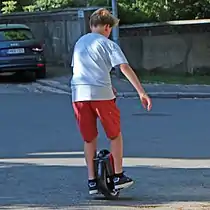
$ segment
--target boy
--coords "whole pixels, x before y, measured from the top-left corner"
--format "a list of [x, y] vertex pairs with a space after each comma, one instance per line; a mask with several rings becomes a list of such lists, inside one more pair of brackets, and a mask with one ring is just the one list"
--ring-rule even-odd
[[81, 37], [75, 45], [72, 61], [73, 75], [71, 82], [72, 96], [72, 101], [73, 107], [79, 128], [84, 141], [84, 149], [85, 157], [88, 169], [88, 185], [90, 194], [94, 194], [98, 193], [97, 185], [94, 172], [94, 156], [97, 149], [97, 137], [98, 133], [97, 128], [97, 118], [99, 118], [107, 136], [111, 142], [111, 151], [114, 160], [115, 176], [113, 180], [115, 185], [115, 189], [120, 189], [128, 187], [133, 184], [133, 180], [125, 175], [122, 168], [123, 150], [123, 143], [120, 125], [120, 112], [115, 103], [115, 94], [111, 82], [110, 72], [113, 67], [119, 66], [122, 72], [128, 79], [138, 92], [141, 101], [144, 107], [149, 111], [152, 106], [151, 100], [147, 95], [144, 90], [134, 72], [129, 65], [124, 55], [119, 46], [108, 38], [110, 35], [112, 28], [118, 24], [119, 20], [112, 15], [108, 10], [102, 8], [93, 13], [90, 18], [90, 24], [91, 32]]

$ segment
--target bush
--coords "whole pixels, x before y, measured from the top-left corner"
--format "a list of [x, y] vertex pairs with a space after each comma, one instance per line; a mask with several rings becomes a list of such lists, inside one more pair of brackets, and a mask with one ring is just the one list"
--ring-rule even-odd
[[109, 1], [105, 0], [89, 0], [88, 2], [88, 6], [109, 6], [110, 1], [108, 0]]
[[30, 5], [24, 6], [22, 7], [23, 11], [28, 12], [40, 11], [44, 11], [54, 9], [69, 7], [73, 6], [73, 1], [71, 0], [53, 0], [49, 1], [43, 0], [37, 0], [33, 2], [35, 3]]
[[119, 3], [118, 8], [119, 17], [120, 21], [120, 24], [131, 24], [143, 22], [148, 22], [149, 20], [146, 14], [147, 13], [145, 13], [137, 8], [133, 5], [125, 4], [127, 3], [121, 2], [123, 3]]
[[34, 4], [35, 8], [35, 10], [40, 11], [54, 9], [60, 8], [64, 8], [68, 6], [72, 6], [73, 4], [72, 0], [53, 0], [49, 1], [43, 0], [36, 0]]
[[[131, 24], [145, 22], [153, 22], [162, 21], [191, 19], [210, 18], [210, 0], [118, 0], [118, 10], [119, 12], [120, 24]], [[33, 11], [48, 10], [56, 8], [62, 8], [76, 6], [81, 6], [78, 2], [82, 2], [84, 1], [72, 0], [16, 0], [5, 0], [2, 4], [2, 13], [10, 13], [18, 10], [22, 10], [29, 12]], [[111, 0], [88, 0], [88, 6], [111, 6]]]
[[[140, 22], [162, 21], [179, 20], [190, 19], [209, 18], [210, 16], [210, 0], [199, 0], [201, 1], [193, 0], [159, 0], [136, 0], [135, 3], [124, 3], [124, 4], [129, 5], [129, 9], [131, 10], [132, 15], [130, 16], [131, 22], [135, 23]], [[126, 11], [125, 10], [125, 14], [121, 14], [123, 18], [126, 13]], [[125, 2], [125, 0], [121, 0], [123, 1]], [[143, 16], [141, 15], [139, 14], [143, 14]], [[120, 3], [119, 4], [120, 7]]]
[[15, 12], [15, 11], [17, 7], [16, 8], [17, 1], [16, 1], [10, 0], [12, 1], [3, 1], [2, 4], [2, 9], [1, 10], [3, 14], [11, 14], [9, 13]]
[[[145, 22], [167, 21], [174, 20], [195, 19], [204, 18], [210, 18], [210, 0], [199, 0], [201, 1], [193, 0], [118, 0], [118, 7], [120, 22], [120, 24], [131, 24]], [[91, 0], [91, 6], [95, 5], [98, 6], [103, 6], [107, 5], [106, 0]]]
[[36, 9], [36, 5], [27, 5], [29, 6], [24, 6], [23, 9], [24, 12], [34, 12]]

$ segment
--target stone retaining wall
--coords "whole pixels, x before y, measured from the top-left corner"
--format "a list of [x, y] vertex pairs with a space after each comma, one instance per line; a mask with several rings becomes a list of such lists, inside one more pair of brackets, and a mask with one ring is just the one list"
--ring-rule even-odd
[[160, 71], [167, 71], [179, 73], [187, 72], [190, 73], [194, 73], [197, 71], [210, 71], [210, 20], [195, 20], [191, 21], [172, 21], [164, 23], [140, 24], [129, 26], [120, 26], [120, 44], [128, 59], [133, 68], [137, 70]]

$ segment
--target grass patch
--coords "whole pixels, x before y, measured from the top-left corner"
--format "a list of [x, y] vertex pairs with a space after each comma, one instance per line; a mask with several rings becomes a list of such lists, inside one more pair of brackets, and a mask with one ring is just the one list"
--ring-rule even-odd
[[138, 73], [140, 72], [136, 72], [142, 83], [157, 83], [162, 84], [160, 83], [171, 84], [203, 84], [210, 85], [210, 75], [197, 75], [179, 74], [160, 73], [154, 73], [144, 72]]

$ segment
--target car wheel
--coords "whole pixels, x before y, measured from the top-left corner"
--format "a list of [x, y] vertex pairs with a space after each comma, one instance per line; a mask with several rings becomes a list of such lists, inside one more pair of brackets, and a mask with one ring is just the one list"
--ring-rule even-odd
[[36, 70], [36, 77], [37, 79], [41, 79], [46, 78], [46, 68], [41, 68], [43, 69]]

